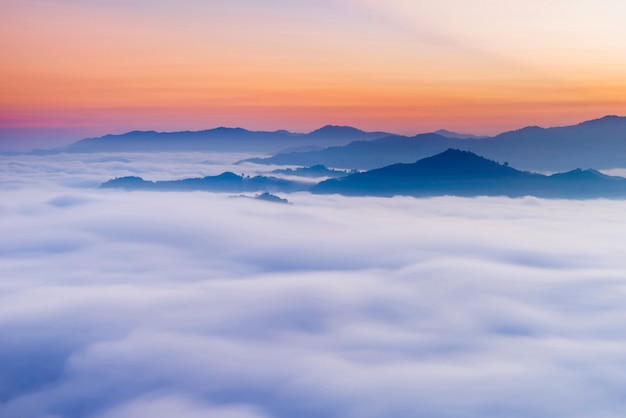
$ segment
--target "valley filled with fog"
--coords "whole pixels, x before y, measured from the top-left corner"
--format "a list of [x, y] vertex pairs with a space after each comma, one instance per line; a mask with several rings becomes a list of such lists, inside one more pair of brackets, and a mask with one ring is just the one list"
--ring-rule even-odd
[[277, 167], [235, 163], [250, 155], [105, 153], [0, 156], [0, 360], [0, 417], [92, 417], [96, 418], [165, 417], [273, 418], [302, 417], [621, 417], [626, 407], [622, 389], [626, 383], [626, 258], [622, 247], [626, 233], [626, 201], [486, 197], [382, 198], [295, 193], [282, 195], [291, 205], [238, 198], [226, 193], [125, 191], [97, 188], [113, 177], [136, 176], [155, 181], [214, 175], [227, 171], [254, 176]]

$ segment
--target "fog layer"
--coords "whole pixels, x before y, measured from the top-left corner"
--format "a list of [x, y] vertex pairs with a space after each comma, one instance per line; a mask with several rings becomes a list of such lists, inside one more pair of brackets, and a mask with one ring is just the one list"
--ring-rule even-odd
[[[353, 198], [289, 194], [290, 206], [208, 193], [126, 192], [80, 187], [114, 173], [109, 164], [130, 164], [129, 172], [159, 175], [155, 165], [115, 161], [78, 163], [56, 157], [46, 165], [15, 159], [1, 182], [0, 221], [0, 417], [212, 417], [229, 418], [346, 417], [621, 417], [626, 407], [622, 389], [626, 383], [626, 258], [623, 253], [626, 202], [488, 198]], [[196, 173], [196, 167], [162, 164], [169, 171]], [[46, 166], [50, 176], [36, 176]]]

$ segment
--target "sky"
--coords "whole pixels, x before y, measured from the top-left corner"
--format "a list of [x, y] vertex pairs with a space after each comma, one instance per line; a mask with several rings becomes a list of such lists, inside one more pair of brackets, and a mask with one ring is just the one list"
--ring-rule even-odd
[[443, 128], [478, 134], [492, 134], [529, 125], [554, 126], [571, 124], [609, 114], [626, 115], [626, 28], [620, 18], [626, 14], [626, 4], [618, 0], [459, 0], [420, 1], [330, 0], [300, 1], [274, 0], [151, 0], [1, 0], [0, 5], [0, 134], [4, 142], [13, 141], [15, 147], [56, 145], [84, 137], [139, 129], [168, 131], [209, 129], [220, 125], [258, 130], [286, 129], [304, 133], [328, 124], [348, 125], [411, 135]]
[[622, 391], [626, 383], [626, 291], [624, 247], [626, 201], [608, 200], [573, 201], [531, 198], [359, 198], [301, 193], [286, 195], [292, 206], [203, 192], [131, 192], [97, 189], [97, 184], [114, 176], [134, 174], [153, 179], [208, 175], [228, 168], [237, 156], [144, 154], [76, 154], [0, 156], [0, 229], [5, 239], [0, 240], [0, 417], [59, 418], [203, 417], [222, 418], [415, 418], [622, 417], [626, 404]]

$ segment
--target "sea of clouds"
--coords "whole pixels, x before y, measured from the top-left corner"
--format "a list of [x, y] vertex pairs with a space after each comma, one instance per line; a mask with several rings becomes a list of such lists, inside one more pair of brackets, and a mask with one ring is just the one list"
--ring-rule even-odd
[[116, 176], [137, 175], [153, 180], [218, 174], [226, 169], [253, 174], [269, 168], [233, 164], [241, 157], [195, 154], [0, 156], [0, 418], [91, 417], [95, 418], [176, 417], [258, 418], [519, 417], [622, 417], [626, 407], [626, 259], [624, 249], [626, 202], [605, 200], [580, 201], [495, 198], [353, 198], [302, 193], [286, 195], [292, 206], [203, 192], [129, 192], [96, 188], [100, 183]]

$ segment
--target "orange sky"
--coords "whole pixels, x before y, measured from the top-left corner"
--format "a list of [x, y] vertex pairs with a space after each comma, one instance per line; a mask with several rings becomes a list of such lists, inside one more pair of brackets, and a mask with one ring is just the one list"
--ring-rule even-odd
[[626, 30], [619, 16], [626, 16], [626, 4], [613, 0], [475, 0], [443, 0], [428, 3], [405, 0], [334, 0], [302, 1], [272, 0], [180, 0], [176, 2], [134, 0], [4, 0], [0, 1], [0, 133], [4, 140], [28, 141], [29, 132], [40, 138], [50, 137], [50, 145], [86, 136], [137, 129], [178, 130], [238, 126], [250, 129], [308, 131], [330, 123], [411, 134], [444, 128], [473, 133], [495, 133], [528, 125], [556, 126], [610, 114], [626, 114]]

